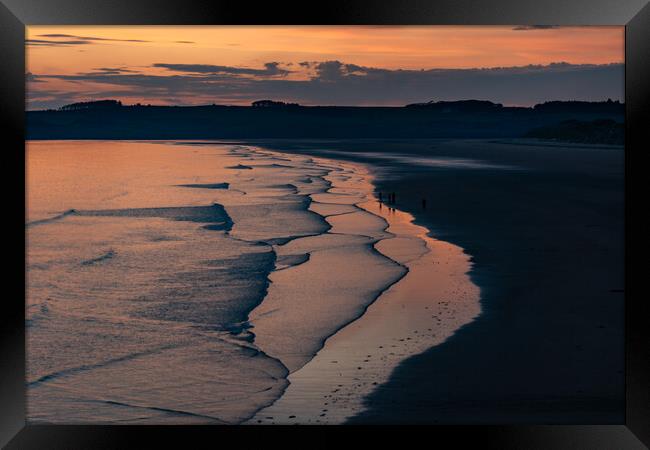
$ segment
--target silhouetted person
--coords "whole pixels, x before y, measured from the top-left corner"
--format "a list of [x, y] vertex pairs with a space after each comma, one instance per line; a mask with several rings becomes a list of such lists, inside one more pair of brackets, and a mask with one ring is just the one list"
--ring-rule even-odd
[[422, 201], [422, 209], [426, 209], [426, 199], [423, 198]]
[[382, 202], [383, 200], [383, 196], [381, 192], [380, 191], [378, 195], [379, 199], [379, 202]]

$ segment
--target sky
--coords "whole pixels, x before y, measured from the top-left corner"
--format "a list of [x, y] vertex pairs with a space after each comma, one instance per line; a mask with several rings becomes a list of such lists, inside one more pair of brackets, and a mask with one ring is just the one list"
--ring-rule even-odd
[[527, 106], [550, 100], [624, 100], [624, 27], [565, 27], [512, 25], [508, 26], [86, 26], [29, 26], [26, 33], [27, 110], [55, 108], [74, 102], [107, 99], [121, 100], [125, 104], [184, 105], [226, 104], [247, 105], [256, 100], [267, 99], [312, 105], [400, 106], [416, 102], [471, 99], [488, 100], [506, 105]]

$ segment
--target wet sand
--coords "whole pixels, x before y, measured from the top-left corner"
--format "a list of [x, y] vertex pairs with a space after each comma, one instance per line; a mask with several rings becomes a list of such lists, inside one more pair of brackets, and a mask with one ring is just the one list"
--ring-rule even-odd
[[[430, 239], [425, 228], [412, 224], [413, 216], [382, 205], [373, 196], [374, 185], [365, 165], [262, 150], [257, 147], [180, 142], [80, 143], [40, 143], [31, 148], [32, 182], [40, 180], [26, 227], [30, 231], [29, 342], [32, 358], [29, 365], [29, 419], [45, 423], [243, 423], [281, 397], [280, 405], [293, 413], [280, 414], [274, 423], [341, 422], [363, 410], [363, 399], [404, 359], [440, 342], [478, 313], [478, 290], [467, 277], [469, 261], [460, 248]], [[85, 150], [121, 164], [135, 149], [143, 156], [129, 165], [134, 173], [120, 172], [121, 182], [108, 176], [91, 191], [79, 191], [73, 182], [88, 163], [78, 162]], [[52, 157], [62, 163], [57, 179], [48, 173]], [[330, 414], [322, 410], [321, 395], [331, 397]], [[135, 164], [146, 165], [148, 178], [137, 177]], [[290, 390], [287, 377], [294, 373]], [[264, 410], [257, 417], [275, 413]]]
[[[236, 423], [249, 418], [255, 404], [270, 404], [284, 388], [287, 372], [291, 383], [281, 398], [256, 416], [254, 423], [450, 423], [618, 423], [623, 421], [623, 154], [621, 148], [546, 145], [529, 141], [445, 140], [251, 143], [279, 151], [306, 154], [288, 165], [292, 158], [243, 147], [231, 150], [233, 178], [174, 180], [175, 212], [182, 215], [201, 212], [201, 221], [229, 230], [233, 245], [256, 245], [277, 256], [267, 295], [249, 317], [259, 356], [282, 363], [277, 372], [260, 367], [220, 367], [226, 372], [214, 378], [214, 349], [180, 366], [198, 368], [211, 379], [223, 377], [244, 388], [225, 403], [203, 395], [200, 402], [179, 393], [172, 395], [173, 403], [185, 406], [178, 411], [147, 409], [145, 420], [175, 420], [191, 406], [198, 413], [186, 420]], [[111, 396], [101, 410], [109, 419], [125, 408], [139, 421], [152, 400], [169, 401], [169, 386], [183, 386], [166, 371], [187, 355], [178, 341], [178, 351], [162, 348], [171, 359], [144, 357], [88, 373], [71, 372], [49, 386], [84, 380], [95, 383], [86, 394], [101, 399], [107, 384], [93, 381], [98, 377], [109, 381]], [[146, 209], [139, 201], [157, 186], [144, 186], [141, 197], [129, 199], [129, 214], [142, 218], [157, 217], [146, 226], [165, 226], [169, 208]], [[88, 271], [129, 256], [124, 250], [101, 251], [84, 259]], [[204, 209], [207, 199], [186, 186], [197, 183], [228, 212], [232, 222], [218, 222], [214, 208]], [[373, 185], [378, 193], [396, 192], [395, 210], [381, 207], [372, 196]], [[151, 373], [142, 362], [161, 368], [163, 396], [150, 389]], [[124, 391], [119, 372], [126, 370], [141, 381], [139, 392]], [[87, 205], [94, 221], [122, 220], [113, 208], [100, 214]], [[248, 351], [249, 323], [237, 323], [242, 353]], [[89, 218], [77, 212], [48, 226], [74, 225]], [[189, 318], [184, 311], [165, 307], [181, 319], [204, 320], [205, 312]], [[105, 193], [108, 203], [132, 198], [113, 191]], [[201, 226], [179, 223], [177, 232], [186, 234]], [[200, 298], [189, 311], [203, 305], [214, 313], [213, 304]], [[82, 415], [96, 415], [97, 405], [90, 403]], [[43, 327], [53, 312], [46, 307]], [[151, 316], [134, 318], [149, 324]], [[235, 376], [234, 369], [247, 373], [246, 377]], [[214, 188], [227, 181], [230, 189]], [[135, 360], [142, 371], [130, 370]], [[259, 382], [249, 383], [250, 376], [259, 376]], [[53, 401], [53, 414], [62, 402]], [[233, 333], [228, 327], [217, 334]], [[480, 287], [480, 312], [476, 299]]]
[[[282, 360], [293, 373], [289, 377], [289, 385], [282, 396], [271, 406], [260, 411], [247, 423], [258, 424], [340, 424], [364, 409], [363, 401], [378, 385], [387, 381], [391, 373], [402, 360], [440, 343], [479, 314], [479, 288], [469, 280], [470, 258], [457, 246], [430, 237], [426, 228], [414, 224], [412, 216], [380, 202], [372, 194], [371, 176], [363, 166], [347, 164], [352, 176], [342, 178], [335, 175], [323, 177], [333, 183], [328, 192], [314, 195], [315, 200], [347, 203], [346, 194], [361, 193], [364, 201], [356, 203], [357, 211], [330, 214], [326, 219], [331, 225], [329, 236], [361, 236], [365, 233], [380, 239], [373, 244], [375, 250], [401, 265], [404, 269], [394, 283], [380, 293], [360, 317], [332, 335], [313, 358], [305, 352], [304, 356], [282, 354], [283, 341], [276, 332], [268, 342], [268, 326], [287, 334], [285, 339], [295, 340], [296, 313], [291, 308], [301, 308], [299, 315], [318, 314], [325, 324], [332, 324], [331, 311], [338, 315], [345, 306], [345, 297], [337, 290], [332, 290], [332, 299], [320, 293], [318, 299], [308, 295], [303, 286], [299, 289], [302, 297], [312, 298], [315, 305], [296, 302], [286, 288], [295, 288], [295, 283], [288, 283], [284, 278], [279, 282], [283, 289], [279, 301], [272, 285], [264, 301], [251, 315], [257, 345], [267, 353]], [[352, 288], [345, 285], [345, 273], [354, 273], [353, 284], [359, 284], [360, 278], [371, 279], [377, 276], [373, 267], [351, 258], [354, 254], [347, 245], [342, 253], [331, 259], [310, 261], [314, 271], [349, 292]], [[274, 313], [280, 316], [270, 324], [264, 322], [265, 315]], [[300, 279], [314, 281], [314, 274], [301, 274]], [[301, 340], [308, 341], [312, 330], [307, 330]], [[313, 203], [314, 209], [321, 210], [322, 203]], [[271, 275], [271, 281], [278, 279], [277, 272]], [[297, 244], [311, 237], [292, 241]]]
[[[624, 416], [623, 198], [623, 148], [617, 147], [548, 144], [529, 140], [492, 141], [488, 140], [359, 140], [355, 141], [265, 142], [265, 147], [361, 162], [372, 168], [379, 192], [397, 192], [396, 208], [411, 213], [438, 238], [460, 246], [472, 257], [471, 280], [481, 288], [481, 315], [443, 343], [404, 361], [364, 402], [366, 410], [348, 423], [622, 423]], [[367, 153], [399, 154], [401, 160], [375, 158]], [[447, 164], [451, 159], [473, 163], [469, 165]], [[420, 205], [423, 197], [427, 199], [426, 210]]]

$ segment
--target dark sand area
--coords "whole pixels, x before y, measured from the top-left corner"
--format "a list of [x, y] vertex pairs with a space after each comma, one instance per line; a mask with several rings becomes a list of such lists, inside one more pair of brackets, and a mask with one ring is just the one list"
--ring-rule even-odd
[[[272, 149], [360, 161], [377, 170], [377, 191], [396, 194], [396, 208], [412, 213], [418, 224], [428, 227], [434, 237], [462, 246], [474, 259], [472, 278], [481, 289], [482, 314], [444, 343], [403, 362], [388, 381], [366, 399], [368, 410], [349, 421], [355, 423], [622, 423], [624, 418], [624, 243], [624, 152], [622, 147], [549, 144], [522, 140], [380, 140], [350, 141], [282, 141], [248, 142]], [[426, 166], [402, 157], [378, 157], [367, 152], [425, 157]]]

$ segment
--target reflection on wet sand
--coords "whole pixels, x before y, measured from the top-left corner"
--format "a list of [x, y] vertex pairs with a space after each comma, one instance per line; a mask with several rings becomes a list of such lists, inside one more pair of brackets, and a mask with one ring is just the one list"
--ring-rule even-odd
[[[312, 360], [289, 376], [290, 385], [282, 396], [271, 406], [259, 412], [249, 423], [299, 423], [303, 424], [340, 423], [363, 409], [363, 399], [379, 384], [387, 380], [392, 370], [403, 360], [442, 342], [462, 326], [474, 319], [479, 313], [479, 288], [470, 281], [468, 274], [471, 264], [468, 256], [457, 246], [430, 237], [426, 228], [413, 224], [413, 216], [382, 203], [372, 193], [371, 175], [360, 165], [340, 164], [353, 175], [344, 177], [333, 175], [324, 177], [332, 182], [333, 189], [317, 195], [319, 200], [349, 204], [349, 199], [340, 199], [341, 192], [364, 199], [356, 204], [360, 209], [355, 212], [343, 213], [326, 218], [333, 227], [329, 232], [356, 235], [368, 234], [375, 239], [374, 248], [382, 254], [406, 268], [408, 272], [385, 290], [360, 318], [346, 326], [328, 339], [324, 346]], [[374, 267], [360, 266], [355, 269], [365, 278], [376, 276]], [[374, 227], [379, 219], [384, 223], [381, 231]]]
[[28, 416], [33, 423], [280, 423], [339, 422], [362, 408], [362, 399], [404, 359], [437, 344], [478, 314], [478, 289], [467, 279], [468, 259], [459, 248], [426, 236], [427, 230], [412, 223], [412, 217], [393, 208], [394, 194], [385, 197], [393, 202], [383, 206], [373, 195], [372, 178], [362, 165], [244, 146], [175, 142], [42, 142], [28, 146], [27, 288]]

